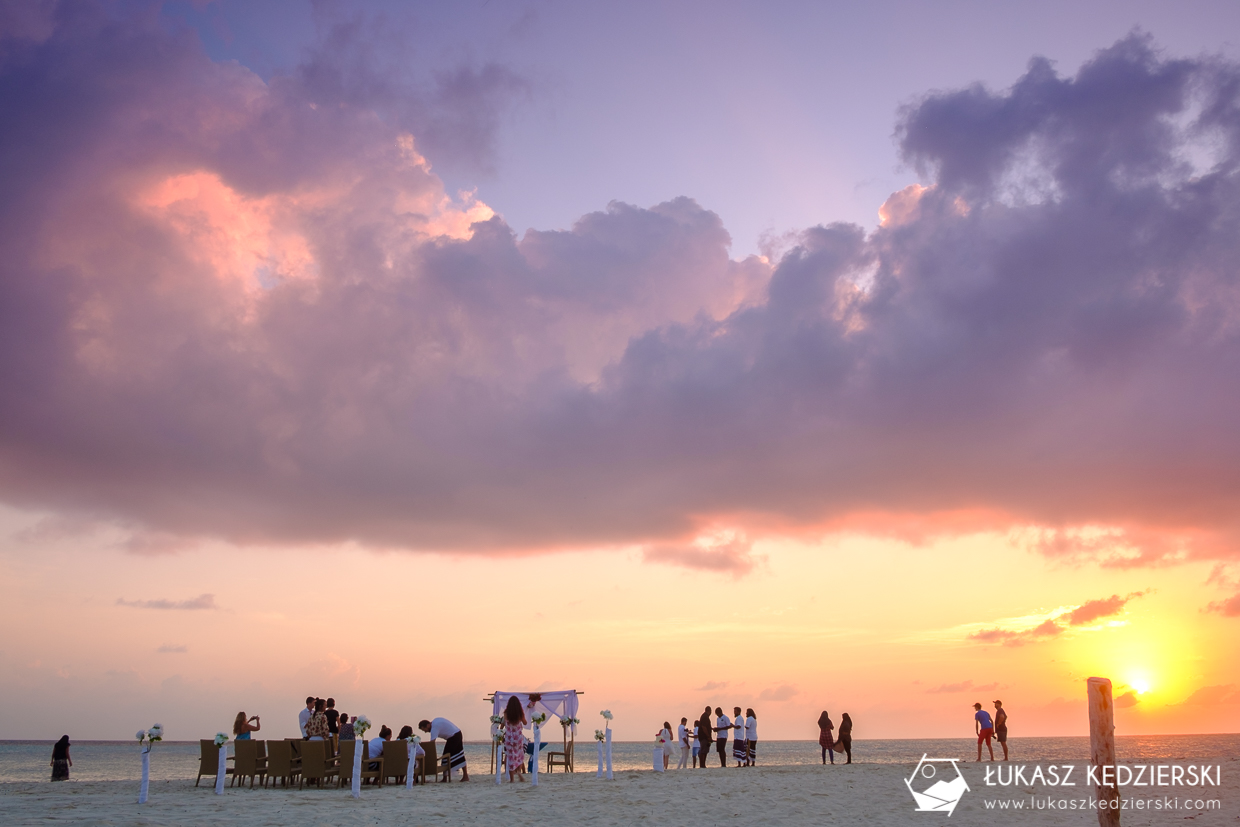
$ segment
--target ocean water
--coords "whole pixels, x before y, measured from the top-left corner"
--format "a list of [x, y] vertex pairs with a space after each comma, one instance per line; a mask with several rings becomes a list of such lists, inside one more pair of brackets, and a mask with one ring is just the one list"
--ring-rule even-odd
[[[1240, 759], [1240, 734], [1215, 735], [1117, 736], [1117, 752], [1121, 763], [1141, 763], [1177, 761], [1220, 762]], [[82, 741], [73, 743], [71, 779], [89, 781], [140, 779], [140, 750], [133, 741]], [[977, 754], [974, 739], [880, 739], [853, 741], [853, 763], [914, 764], [923, 756], [971, 758]], [[0, 741], [0, 783], [49, 781], [52, 741]], [[1082, 737], [1014, 738], [1009, 744], [1011, 759], [1020, 762], [1049, 762], [1084, 763], [1089, 761], [1089, 738]], [[158, 743], [152, 753], [151, 780], [194, 780], [198, 769], [198, 742], [170, 742]], [[821, 762], [817, 741], [760, 741], [757, 761], [762, 765], [807, 765]], [[614, 742], [612, 767], [616, 770], [651, 770], [654, 744], [650, 742]], [[466, 744], [467, 761], [474, 773], [485, 774], [490, 766], [490, 745], [484, 742]], [[595, 772], [597, 764], [596, 746], [592, 739], [577, 742], [575, 761], [577, 772]], [[718, 767], [718, 756], [712, 753], [707, 767]]]

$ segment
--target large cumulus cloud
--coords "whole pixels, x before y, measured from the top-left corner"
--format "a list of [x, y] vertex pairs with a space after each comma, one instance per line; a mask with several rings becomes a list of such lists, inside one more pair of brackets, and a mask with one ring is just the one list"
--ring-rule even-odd
[[1101, 553], [1146, 562], [1193, 554], [1230, 558], [1240, 489], [1237, 251], [1240, 235], [1240, 68], [1221, 59], [1165, 60], [1141, 37], [1121, 41], [1066, 78], [1039, 60], [1007, 91], [976, 88], [933, 94], [902, 112], [897, 138], [924, 183], [892, 196], [877, 232], [838, 223], [805, 230], [779, 262], [729, 259], [729, 236], [716, 215], [685, 198], [646, 209], [615, 203], [564, 231], [515, 235], [484, 203], [445, 192], [406, 125], [382, 112], [395, 87], [351, 97], [321, 64], [264, 82], [237, 65], [214, 65], [191, 38], [144, 24], [64, 11], [51, 34], [10, 36], [0, 49], [0, 162], [6, 186], [0, 200], [0, 492], [12, 504], [127, 521], [163, 536], [497, 551], [585, 545], [648, 544], [652, 558], [715, 569], [752, 566], [745, 531], [855, 525], [874, 530], [1029, 526], [1028, 540], [1049, 553]]

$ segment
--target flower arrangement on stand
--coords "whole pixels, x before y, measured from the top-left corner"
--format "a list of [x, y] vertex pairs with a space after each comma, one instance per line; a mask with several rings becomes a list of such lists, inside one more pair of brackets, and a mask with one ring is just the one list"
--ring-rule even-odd
[[222, 795], [224, 790], [224, 784], [227, 774], [227, 753], [226, 744], [230, 740], [230, 736], [225, 732], [221, 731], [216, 734], [214, 738], [214, 743], [218, 750], [218, 762], [215, 789], [215, 794]]
[[610, 723], [614, 717], [612, 713], [609, 709], [600, 710], [600, 714], [605, 720], [605, 733], [604, 731], [605, 743], [606, 771], [608, 780], [613, 780], [613, 768], [611, 744], [612, 740], [611, 735]]
[[142, 769], [141, 783], [138, 804], [144, 804], [148, 800], [150, 755], [153, 745], [162, 740], [163, 726], [157, 723], [148, 730], [137, 730], [136, 737], [142, 749], [141, 753]]
[[357, 715], [354, 720], [354, 731], [356, 739], [354, 749], [354, 762], [352, 774], [351, 796], [356, 799], [360, 798], [361, 778], [361, 769], [362, 747], [365, 740], [365, 733], [372, 727], [372, 723], [366, 715]]
[[413, 735], [406, 738], [408, 755], [406, 774], [406, 789], [412, 789], [413, 783], [416, 758], [418, 746], [421, 741], [421, 737], [417, 735]]

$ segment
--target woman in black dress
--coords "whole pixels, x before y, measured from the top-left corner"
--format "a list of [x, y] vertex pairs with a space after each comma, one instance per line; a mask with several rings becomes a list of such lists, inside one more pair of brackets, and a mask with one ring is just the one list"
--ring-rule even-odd
[[72, 765], [70, 754], [70, 743], [68, 735], [64, 735], [54, 746], [50, 765], [52, 769], [51, 781], [69, 780], [69, 769]]
[[846, 765], [852, 763], [851, 751], [852, 731], [852, 721], [848, 713], [843, 713], [838, 731], [839, 735], [838, 747], [847, 755]]

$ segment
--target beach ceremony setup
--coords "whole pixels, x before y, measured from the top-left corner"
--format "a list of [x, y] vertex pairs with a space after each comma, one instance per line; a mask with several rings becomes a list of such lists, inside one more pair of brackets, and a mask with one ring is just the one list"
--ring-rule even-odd
[[1240, 827], [1240, 124], [1240, 2], [918, 0], [625, 0], [0, 0], [0, 827], [75, 825], [621, 825]]

